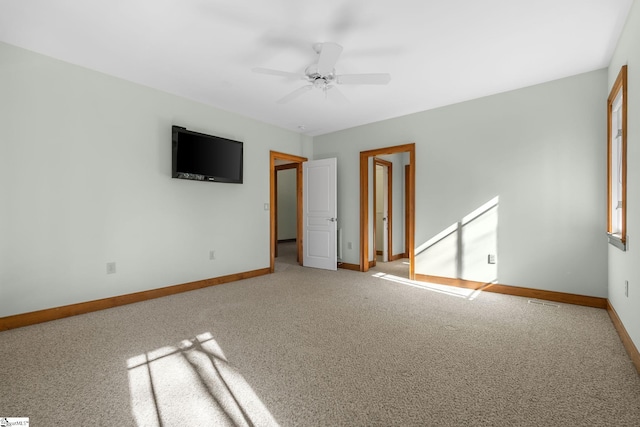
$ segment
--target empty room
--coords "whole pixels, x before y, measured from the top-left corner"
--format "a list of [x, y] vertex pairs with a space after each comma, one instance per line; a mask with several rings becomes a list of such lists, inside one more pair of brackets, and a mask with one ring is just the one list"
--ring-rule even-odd
[[325, 1], [320, 4], [288, 0], [86, 1], [3, 0], [0, 4], [0, 272], [0, 425], [263, 426], [588, 426], [595, 425], [640, 426], [640, 271], [635, 253], [635, 228], [640, 222], [640, 4], [632, 0], [581, 0]]

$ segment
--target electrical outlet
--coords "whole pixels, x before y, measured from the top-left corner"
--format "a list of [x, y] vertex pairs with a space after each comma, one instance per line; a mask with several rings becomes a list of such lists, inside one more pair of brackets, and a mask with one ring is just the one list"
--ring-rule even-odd
[[352, 242], [348, 242], [347, 246], [350, 251], [352, 248]]
[[106, 273], [109, 274], [115, 274], [116, 272], [116, 263], [114, 262], [110, 262], [106, 264]]
[[628, 295], [629, 291], [629, 284], [628, 280], [625, 280], [625, 297], [626, 297], [630, 296]]
[[494, 254], [489, 254], [488, 257], [488, 264], [496, 264], [496, 255]]
[[209, 255], [209, 259], [211, 260], [215, 260], [215, 250], [210, 250]]

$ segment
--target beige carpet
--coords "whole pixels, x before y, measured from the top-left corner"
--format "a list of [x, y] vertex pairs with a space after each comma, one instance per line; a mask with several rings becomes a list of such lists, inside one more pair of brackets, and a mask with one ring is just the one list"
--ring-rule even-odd
[[395, 276], [407, 279], [409, 276], [409, 259], [401, 259], [389, 262], [384, 262], [381, 260], [382, 256], [378, 256], [375, 266], [370, 269], [376, 272], [381, 272]]
[[[344, 270], [328, 272], [300, 267], [285, 258], [279, 259], [275, 274], [0, 333], [0, 417], [30, 417], [32, 426], [157, 425], [216, 425], [355, 426], [640, 426], [640, 380], [604, 310], [576, 306], [531, 304], [524, 298], [417, 283], [379, 271], [361, 273]], [[195, 361], [188, 344], [201, 341], [214, 345], [214, 349], [199, 352]]]

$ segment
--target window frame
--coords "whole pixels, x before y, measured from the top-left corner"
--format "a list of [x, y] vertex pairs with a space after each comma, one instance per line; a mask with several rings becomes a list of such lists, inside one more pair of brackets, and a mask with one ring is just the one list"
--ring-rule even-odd
[[[626, 225], [627, 209], [627, 90], [627, 65], [623, 65], [613, 85], [607, 101], [607, 232], [609, 239], [609, 243], [625, 252], [627, 245]], [[613, 110], [615, 101], [620, 95], [622, 96], [620, 120], [621, 138], [620, 146], [617, 150], [620, 157], [620, 163], [618, 167], [613, 168], [614, 155], [613, 124]], [[615, 202], [616, 205], [620, 204], [621, 213], [620, 222], [616, 228], [619, 232], [614, 232], [614, 221], [612, 212], [614, 194], [618, 196]], [[620, 174], [621, 190], [614, 193], [612, 186], [615, 184], [617, 175]], [[616, 135], [619, 130], [615, 130]]]

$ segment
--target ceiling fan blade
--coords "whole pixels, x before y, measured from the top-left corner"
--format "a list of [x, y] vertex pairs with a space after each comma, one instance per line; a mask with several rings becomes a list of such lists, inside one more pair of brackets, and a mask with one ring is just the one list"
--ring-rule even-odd
[[373, 73], [371, 74], [353, 74], [339, 75], [335, 78], [338, 84], [359, 84], [382, 85], [390, 83], [391, 78], [390, 74], [384, 73]]
[[342, 47], [336, 43], [330, 42], [326, 42], [322, 44], [322, 48], [320, 52], [320, 56], [318, 61], [317, 68], [318, 73], [322, 76], [330, 74], [333, 70], [336, 64], [343, 49]]
[[303, 94], [304, 93], [312, 89], [313, 89], [313, 85], [308, 85], [301, 87], [290, 93], [279, 100], [276, 102], [280, 104], [284, 104], [289, 102], [297, 98]]
[[292, 78], [300, 79], [304, 79], [307, 77], [303, 74], [295, 73], [266, 68], [256, 67], [257, 68], [252, 68], [252, 72], [262, 74], [273, 75]]
[[344, 105], [349, 103], [348, 99], [347, 99], [341, 91], [335, 86], [328, 86], [325, 90], [326, 96], [333, 102]]

